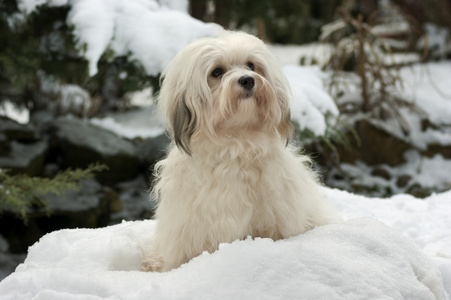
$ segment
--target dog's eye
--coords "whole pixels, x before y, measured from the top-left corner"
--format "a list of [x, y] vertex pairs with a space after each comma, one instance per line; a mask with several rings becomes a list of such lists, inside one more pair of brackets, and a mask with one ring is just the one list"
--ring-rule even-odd
[[216, 68], [216, 70], [215, 68], [211, 74], [213, 77], [217, 78], [223, 75], [224, 74], [224, 70], [221, 68]]
[[255, 70], [254, 65], [252, 62], [248, 62], [247, 65], [248, 68], [252, 71], [254, 71]]

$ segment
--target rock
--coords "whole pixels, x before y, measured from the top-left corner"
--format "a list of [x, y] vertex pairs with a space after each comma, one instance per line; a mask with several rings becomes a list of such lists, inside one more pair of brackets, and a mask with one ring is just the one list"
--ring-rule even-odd
[[154, 164], [164, 156], [168, 147], [170, 143], [170, 139], [164, 133], [154, 138], [145, 139], [140, 141], [135, 142], [138, 155], [143, 164], [147, 166], [150, 166]]
[[4, 211], [0, 218], [0, 233], [7, 241], [9, 245], [9, 251], [12, 253], [23, 253], [27, 251], [28, 247], [37, 241], [46, 233], [42, 232], [36, 225], [34, 219], [30, 219], [26, 224], [13, 213]]
[[391, 176], [389, 172], [385, 169], [381, 167], [377, 167], [372, 170], [371, 175], [375, 176], [380, 177], [386, 180], [390, 180]]
[[55, 118], [53, 114], [48, 110], [36, 110], [38, 111], [34, 111], [30, 112], [30, 123], [31, 123], [40, 128], [44, 127], [51, 123]]
[[123, 204], [119, 196], [115, 191], [110, 188], [105, 187], [104, 190], [104, 195], [101, 200], [105, 200], [108, 201], [109, 205], [109, 211], [113, 214], [121, 212], [123, 208]]
[[4, 155], [9, 153], [11, 151], [11, 147], [10, 143], [5, 134], [1, 133], [0, 134], [0, 155]]
[[84, 179], [79, 190], [70, 190], [65, 192], [60, 195], [48, 194], [43, 197], [44, 201], [48, 206], [48, 210], [42, 207], [29, 209], [27, 213], [28, 222], [25, 225], [22, 220], [18, 218], [14, 212], [8, 211], [4, 211], [0, 218], [0, 232], [8, 241], [11, 251], [16, 253], [26, 251], [28, 247], [34, 243], [45, 234], [55, 230], [66, 228], [96, 228], [108, 225], [111, 217], [111, 202], [115, 202], [114, 198], [119, 198], [117, 194], [103, 187], [94, 179]]
[[14, 140], [24, 142], [33, 142], [38, 141], [41, 137], [38, 129], [31, 124], [23, 125], [16, 122], [10, 119], [4, 117], [0, 117], [0, 133], [2, 133], [6, 136], [8, 140]]
[[102, 163], [108, 166], [109, 170], [97, 174], [98, 180], [105, 184], [112, 185], [135, 177], [138, 171], [140, 165], [138, 156], [132, 143], [118, 136], [110, 131], [76, 118], [61, 118], [56, 120], [52, 124], [53, 137], [52, 143], [58, 150], [61, 160], [62, 167], [84, 168], [93, 163], [98, 162]]
[[[82, 181], [80, 189], [75, 191], [71, 190], [67, 191], [61, 195], [49, 194], [43, 197], [51, 212], [50, 222], [44, 227], [45, 231], [50, 230], [54, 230], [64, 228], [78, 228], [76, 227], [93, 228], [101, 227], [107, 225], [109, 221], [111, 212], [110, 207], [111, 198], [118, 198], [118, 196], [109, 189], [105, 189], [94, 179], [86, 179]], [[43, 220], [40, 220], [41, 226], [44, 224]]]
[[149, 186], [148, 179], [144, 176], [139, 176], [131, 181], [122, 183], [118, 185], [119, 191], [119, 195], [122, 205], [122, 211], [112, 214], [112, 224], [116, 224], [122, 222], [122, 220], [136, 220], [149, 219], [154, 215], [157, 205], [156, 201], [151, 201], [149, 198]]
[[14, 141], [10, 143], [11, 147], [11, 151], [6, 155], [0, 157], [0, 168], [10, 169], [12, 174], [25, 173], [31, 176], [41, 175], [46, 155], [48, 149], [48, 145], [46, 141], [41, 141], [30, 144], [25, 144]]
[[386, 164], [393, 166], [399, 165], [406, 162], [404, 155], [405, 151], [412, 149], [411, 145], [380, 128], [368, 120], [361, 120], [356, 122], [355, 126], [355, 130], [360, 140], [360, 146], [355, 140], [350, 133], [349, 138], [351, 143], [349, 150], [343, 147], [339, 147], [340, 151], [340, 157], [342, 161], [353, 163], [358, 160], [360, 160], [371, 166]]
[[397, 179], [396, 184], [399, 188], [403, 188], [406, 187], [412, 178], [410, 175], [400, 175]]
[[434, 189], [433, 187], [424, 187], [417, 183], [415, 183], [407, 189], [406, 193], [410, 194], [417, 198], [424, 198], [430, 196]]
[[8, 242], [4, 239], [2, 235], [0, 235], [0, 281], [1, 281], [8, 276], [15, 270], [17, 266], [25, 260], [26, 254], [11, 254], [9, 251], [9, 246]]
[[54, 213], [63, 212], [76, 212], [89, 210], [97, 208], [99, 205], [100, 200], [100, 196], [103, 196], [102, 190], [102, 186], [94, 179], [83, 179], [79, 190], [69, 190], [65, 192], [60, 195], [52, 194], [48, 194], [44, 196], [44, 200], [48, 205], [49, 209]]
[[451, 145], [444, 145], [434, 144], [430, 144], [427, 149], [424, 153], [424, 155], [428, 157], [432, 157], [436, 155], [437, 154], [441, 154], [444, 158], [451, 159]]
[[10, 169], [12, 174], [25, 173], [31, 176], [41, 175], [48, 148], [47, 140], [42, 138], [38, 129], [31, 124], [23, 125], [4, 117], [0, 117], [0, 168]]

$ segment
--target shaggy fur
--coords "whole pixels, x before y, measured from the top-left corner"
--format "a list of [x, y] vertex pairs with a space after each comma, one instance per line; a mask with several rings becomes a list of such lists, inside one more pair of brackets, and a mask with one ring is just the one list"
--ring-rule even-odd
[[277, 239], [286, 238], [300, 234], [316, 226], [332, 222], [337, 218], [319, 192], [316, 175], [309, 169], [309, 158], [297, 154], [297, 150], [288, 143], [293, 131], [289, 109], [290, 89], [281, 69], [262, 41], [246, 33], [225, 31], [217, 38], [206, 38], [195, 41], [177, 55], [166, 69], [159, 99], [160, 108], [165, 118], [167, 130], [171, 137], [173, 144], [166, 158], [155, 166], [156, 180], [152, 195], [160, 201], [155, 217], [158, 221], [153, 243], [146, 253], [143, 262], [143, 269], [150, 271], [170, 271], [205, 251], [214, 252], [220, 244], [246, 238], [247, 236]]

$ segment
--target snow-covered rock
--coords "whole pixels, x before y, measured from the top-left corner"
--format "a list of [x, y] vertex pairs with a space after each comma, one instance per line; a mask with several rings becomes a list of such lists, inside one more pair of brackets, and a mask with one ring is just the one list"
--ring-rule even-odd
[[327, 75], [321, 71], [318, 66], [303, 67], [292, 65], [288, 65], [282, 69], [289, 82], [293, 93], [293, 98], [290, 104], [292, 120], [298, 124], [301, 130], [309, 130], [317, 136], [325, 135], [327, 127], [326, 115], [339, 116], [339, 111], [333, 99], [326, 91], [323, 84], [323, 80]]
[[41, 110], [51, 112], [53, 115], [58, 116], [72, 114], [82, 117], [86, 117], [94, 115], [98, 112], [102, 100], [97, 97], [92, 97], [87, 90], [78, 85], [74, 84], [62, 83], [56, 78], [52, 76], [47, 76], [42, 72], [38, 72], [38, 76], [40, 85], [40, 91], [34, 94], [34, 111]]
[[213, 254], [205, 253], [179, 268], [168, 273], [144, 273], [139, 270], [143, 250], [151, 242], [155, 221], [125, 222], [119, 225], [94, 230], [82, 229], [60, 231], [49, 234], [29, 249], [27, 259], [13, 274], [0, 283], [0, 299], [201, 299], [253, 299], [300, 299], [446, 299], [440, 272], [429, 259], [401, 234], [373, 219], [355, 219], [344, 223], [320, 227], [299, 236], [275, 242], [269, 239], [249, 239], [221, 245], [219, 250]]
[[176, 1], [138, 0], [116, 1], [106, 0], [19, 0], [19, 8], [26, 13], [30, 13], [39, 5], [46, 4], [50, 6], [70, 5], [71, 9], [67, 19], [68, 25], [74, 28], [73, 32], [79, 49], [89, 62], [89, 75], [94, 76], [98, 71], [97, 62], [107, 49], [113, 50], [114, 55], [119, 56], [129, 55], [130, 60], [138, 61], [149, 75], [156, 75], [162, 72], [164, 68], [175, 55], [179, 51], [190, 42], [197, 38], [205, 36], [215, 36], [221, 27], [215, 24], [207, 24], [193, 18], [186, 13], [187, 7], [187, 0]]

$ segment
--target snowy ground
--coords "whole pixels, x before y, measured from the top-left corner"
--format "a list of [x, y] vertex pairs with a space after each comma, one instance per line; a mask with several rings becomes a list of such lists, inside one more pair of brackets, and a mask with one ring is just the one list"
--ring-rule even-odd
[[96, 299], [335, 299], [449, 299], [446, 293], [451, 294], [451, 191], [422, 200], [401, 194], [390, 199], [372, 199], [326, 188], [324, 192], [341, 213], [346, 222], [320, 227], [299, 236], [275, 242], [269, 239], [249, 239], [221, 245], [219, 250], [212, 254], [204, 253], [180, 268], [167, 273], [145, 273], [139, 271], [142, 252], [151, 242], [155, 221], [126, 222], [105, 228], [61, 230], [47, 235], [30, 248], [27, 259], [15, 272], [0, 283], [0, 299]]

